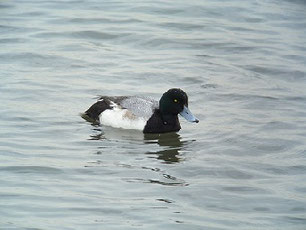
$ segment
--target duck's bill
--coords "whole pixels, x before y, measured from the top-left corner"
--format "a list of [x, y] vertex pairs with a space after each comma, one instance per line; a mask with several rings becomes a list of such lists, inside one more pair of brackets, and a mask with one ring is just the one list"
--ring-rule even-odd
[[184, 106], [184, 108], [182, 112], [180, 112], [180, 115], [184, 117], [187, 121], [191, 122], [195, 122], [198, 123], [199, 121], [191, 112], [187, 106]]

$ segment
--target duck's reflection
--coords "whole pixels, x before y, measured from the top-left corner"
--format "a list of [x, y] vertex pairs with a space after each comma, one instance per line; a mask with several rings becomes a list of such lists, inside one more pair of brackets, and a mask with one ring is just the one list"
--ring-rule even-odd
[[93, 131], [95, 132], [90, 136], [89, 140], [125, 140], [125, 144], [131, 143], [133, 145], [140, 142], [145, 144], [145, 146], [139, 146], [139, 151], [143, 151], [145, 149], [145, 153], [164, 162], [168, 164], [178, 163], [183, 160], [181, 153], [181, 151], [184, 147], [189, 141], [183, 141], [180, 135], [176, 133], [154, 134], [144, 134], [138, 131], [132, 130], [121, 130], [118, 133], [118, 129], [106, 128], [102, 129], [98, 126], [94, 126]]
[[182, 159], [179, 152], [182, 148], [183, 147], [183, 143], [179, 134], [175, 133], [167, 133], [165, 134], [146, 134], [144, 135], [144, 139], [146, 144], [152, 144], [156, 143], [161, 147], [163, 147], [163, 150], [146, 152], [148, 153], [146, 154], [153, 154], [157, 155], [157, 159], [162, 160], [166, 163], [177, 163], [181, 161]]

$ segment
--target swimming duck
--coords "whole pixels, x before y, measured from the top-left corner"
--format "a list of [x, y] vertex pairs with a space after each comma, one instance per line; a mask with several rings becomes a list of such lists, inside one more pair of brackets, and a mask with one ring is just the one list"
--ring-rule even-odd
[[143, 131], [143, 133], [157, 133], [176, 132], [180, 130], [181, 128], [178, 118], [178, 113], [188, 121], [198, 123], [199, 121], [191, 112], [188, 107], [188, 96], [183, 90], [176, 88], [172, 88], [163, 94], [159, 101], [159, 102], [147, 97], [129, 96], [116, 96], [112, 97], [106, 96], [101, 96], [96, 103], [91, 106], [82, 116], [86, 120], [97, 123], [118, 128], [131, 129], [138, 129]]

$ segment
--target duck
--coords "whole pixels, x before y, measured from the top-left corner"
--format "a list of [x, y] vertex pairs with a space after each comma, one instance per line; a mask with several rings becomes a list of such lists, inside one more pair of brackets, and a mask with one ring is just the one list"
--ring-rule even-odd
[[190, 122], [197, 123], [200, 121], [193, 115], [188, 107], [188, 96], [182, 89], [176, 88], [171, 88], [162, 95], [159, 101], [157, 101], [151, 98], [142, 96], [100, 96], [97, 101], [85, 111], [82, 115], [84, 119], [93, 123], [109, 126], [116, 128], [129, 129], [135, 129], [140, 130], [144, 133], [159, 133], [178, 132], [181, 128], [181, 127], [178, 117], [180, 115]]

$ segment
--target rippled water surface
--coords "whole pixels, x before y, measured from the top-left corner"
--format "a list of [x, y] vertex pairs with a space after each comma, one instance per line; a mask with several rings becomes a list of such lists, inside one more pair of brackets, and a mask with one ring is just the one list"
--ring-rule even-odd
[[[230, 1], [102, 1], [94, 0], [58, 1], [28, 0], [18, 1], [0, 0], [0, 109], [0, 229], [70, 230], [131, 229], [236, 229], [293, 229], [306, 230], [306, 15], [306, 1], [265, 0], [251, 1], [234, 0]], [[79, 114], [95, 102], [97, 95], [136, 95], [149, 96], [159, 99], [162, 93], [173, 87], [181, 87], [188, 93], [190, 108], [201, 121], [197, 125], [181, 120], [182, 130], [178, 133], [159, 135], [144, 135], [140, 132], [95, 126], [83, 120]]]

